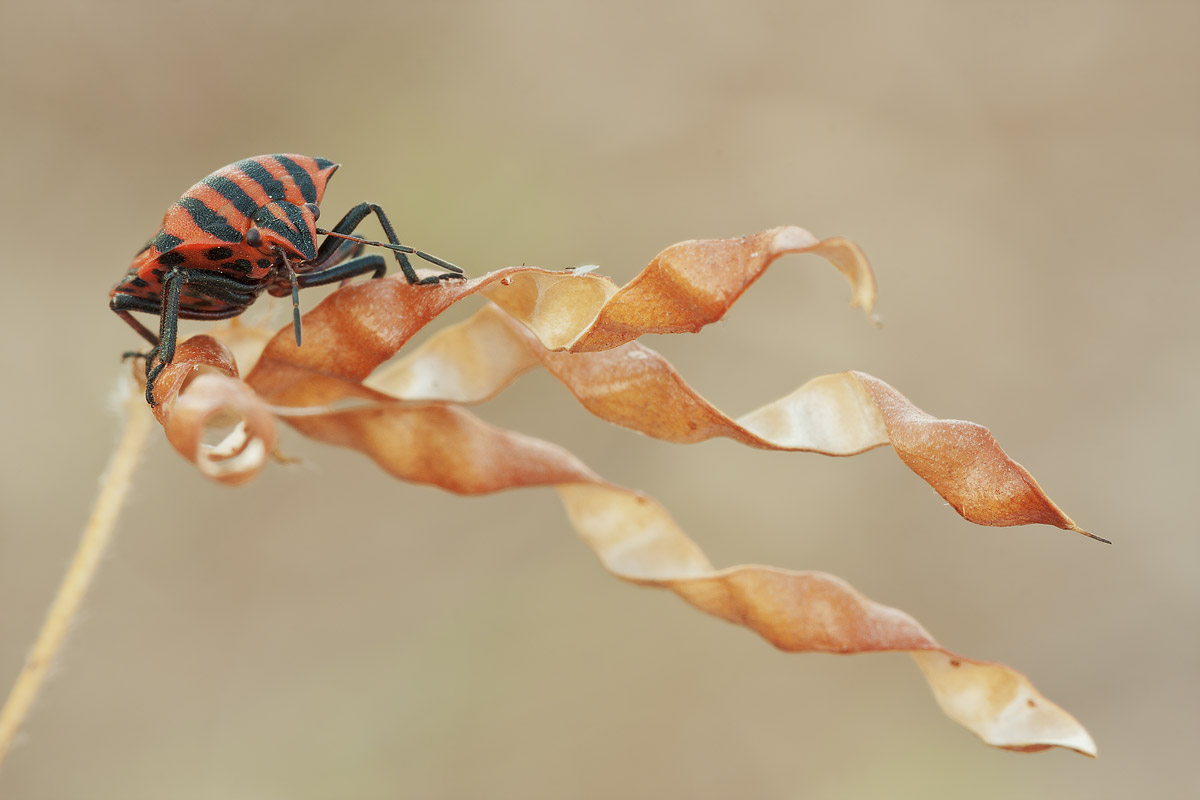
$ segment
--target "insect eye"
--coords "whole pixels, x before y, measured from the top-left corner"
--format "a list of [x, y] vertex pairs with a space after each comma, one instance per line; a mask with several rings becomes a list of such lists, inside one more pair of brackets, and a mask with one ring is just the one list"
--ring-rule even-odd
[[305, 207], [311, 214], [314, 220], [319, 219], [320, 213], [320, 209], [318, 205], [314, 203], [306, 203]]
[[250, 246], [256, 248], [260, 247], [262, 243], [262, 239], [260, 231], [255, 227], [251, 227], [245, 235], [245, 242]]

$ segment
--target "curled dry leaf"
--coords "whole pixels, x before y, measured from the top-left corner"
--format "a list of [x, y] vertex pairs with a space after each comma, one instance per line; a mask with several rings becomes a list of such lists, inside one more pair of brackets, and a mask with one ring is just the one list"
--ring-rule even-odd
[[[886, 383], [864, 373], [848, 372], [815, 378], [786, 396], [734, 421], [698, 395], [661, 355], [633, 340], [642, 334], [694, 331], [720, 318], [773, 261], [787, 253], [810, 252], [823, 256], [849, 279], [855, 303], [871, 314], [875, 297], [874, 275], [858, 247], [843, 239], [819, 240], [800, 228], [785, 227], [737, 239], [687, 242], [668, 248], [624, 288], [593, 274], [510, 267], [469, 281], [415, 287], [395, 278], [363, 282], [341, 289], [304, 316], [305, 345], [297, 349], [288, 326], [268, 341], [244, 382], [229, 350], [212, 337], [196, 337], [180, 345], [175, 362], [159, 379], [159, 418], [176, 448], [211, 476], [230, 483], [246, 481], [264, 466], [274, 447], [276, 418], [317, 440], [360, 450], [397, 478], [471, 495], [525, 486], [555, 486], [577, 531], [612, 573], [631, 582], [670, 589], [694, 607], [755, 631], [782, 650], [842, 653], [907, 650], [919, 664], [944, 712], [996, 747], [1026, 752], [1062, 747], [1094, 756], [1095, 746], [1082, 726], [1008, 666], [965, 658], [943, 648], [911, 616], [868, 599], [836, 576], [751, 565], [715, 570], [700, 549], [649, 496], [605, 482], [562, 447], [486, 424], [462, 407], [494, 396], [524, 372], [540, 365], [556, 376], [590, 412], [606, 420], [670, 442], [697, 442], [720, 435], [757, 448], [851, 455], [887, 444], [967, 520], [986, 525], [1044, 523], [1083, 532], [1047, 497], [1027, 471], [1005, 454], [985, 427], [926, 415]], [[455, 302], [477, 293], [492, 302], [464, 323], [447, 328], [400, 361], [377, 372], [417, 331]], [[233, 444], [203, 445], [207, 427], [237, 419]], [[245, 332], [233, 329], [239, 354], [254, 357]]]
[[[247, 384], [240, 380], [232, 352], [223, 342], [209, 336], [196, 336], [186, 342], [187, 358], [175, 361], [164, 370], [156, 386], [156, 396], [170, 398], [170, 403], [155, 406], [155, 413], [172, 445], [209, 477], [230, 485], [238, 485], [254, 477], [275, 449], [278, 437], [275, 416]], [[214, 444], [211, 440], [215, 433], [220, 435]]]

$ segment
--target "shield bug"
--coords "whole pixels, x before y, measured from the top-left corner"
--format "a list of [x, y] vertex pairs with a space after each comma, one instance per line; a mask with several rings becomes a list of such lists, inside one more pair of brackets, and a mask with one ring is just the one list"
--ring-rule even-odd
[[[292, 296], [296, 345], [301, 343], [298, 289], [335, 283], [369, 273], [377, 279], [385, 274], [388, 266], [382, 255], [361, 253], [365, 244], [392, 249], [405, 278], [412, 284], [427, 284], [463, 277], [461, 268], [420, 250], [401, 244], [387, 215], [378, 205], [363, 202], [351, 209], [330, 231], [316, 226], [326, 184], [339, 165], [328, 160], [292, 154], [274, 154], [244, 159], [218, 170], [192, 187], [167, 211], [160, 229], [137, 255], [124, 278], [110, 292], [110, 308], [151, 344], [150, 352], [127, 354], [146, 358], [146, 400], [154, 406], [154, 381], [174, 357], [179, 319], [218, 320], [238, 316], [264, 291], [275, 297]], [[360, 223], [373, 213], [385, 232], [388, 243], [376, 242], [353, 235]], [[446, 271], [421, 279], [407, 258], [410, 253]], [[159, 331], [157, 335], [131, 315], [133, 311], [159, 315]]]

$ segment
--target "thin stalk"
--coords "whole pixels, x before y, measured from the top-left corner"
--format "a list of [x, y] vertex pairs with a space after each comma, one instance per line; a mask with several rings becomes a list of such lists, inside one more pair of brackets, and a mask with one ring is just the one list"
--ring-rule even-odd
[[0, 713], [0, 767], [40, 691], [80, 607], [110, 541], [120, 512], [132, 483], [132, 477], [152, 426], [152, 418], [137, 392], [125, 391], [126, 418], [123, 433], [102, 478], [98, 495], [83, 535], [31, 651]]

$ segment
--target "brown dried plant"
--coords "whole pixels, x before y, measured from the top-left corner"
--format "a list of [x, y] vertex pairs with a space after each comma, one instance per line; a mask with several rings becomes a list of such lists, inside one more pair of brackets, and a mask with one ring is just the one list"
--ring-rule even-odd
[[[668, 442], [691, 443], [722, 436], [755, 448], [851, 456], [886, 444], [966, 520], [990, 527], [1042, 523], [1088, 535], [1052, 502], [1026, 470], [1006, 455], [987, 429], [970, 422], [932, 418], [885, 382], [859, 371], [814, 377], [794, 392], [734, 421], [697, 394], [662, 356], [635, 340], [644, 333], [694, 332], [719, 319], [774, 260], [788, 253], [816, 253], [832, 263], [851, 283], [854, 304], [871, 314], [877, 293], [872, 270], [856, 244], [840, 238], [820, 240], [801, 228], [782, 227], [737, 239], [682, 242], [663, 251], [624, 288], [593, 274], [510, 267], [467, 281], [416, 287], [396, 278], [361, 282], [340, 289], [304, 317], [305, 346], [297, 348], [290, 326], [273, 335], [261, 328], [230, 324], [184, 342], [156, 385], [156, 415], [172, 445], [207, 476], [227, 484], [243, 484], [273, 460], [281, 421], [311, 438], [361, 451], [394, 477], [475, 495], [532, 485], [556, 488], [574, 528], [613, 575], [635, 584], [669, 589], [703, 612], [747, 627], [784, 651], [841, 653], [905, 651], [915, 659], [943, 712], [995, 747], [1028, 753], [1059, 747], [1095, 756], [1094, 741], [1072, 716], [1039, 693], [1024, 675], [1002, 664], [968, 658], [945, 649], [910, 615], [870, 600], [834, 574], [742, 565], [718, 570], [657, 502], [640, 492], [609, 483], [557, 445], [486, 424], [465, 408], [495, 396], [526, 371], [542, 366], [563, 383], [589, 412], [605, 420]], [[491, 301], [467, 321], [444, 329], [397, 362], [379, 370], [411, 337], [453, 304], [476, 293]], [[205, 443], [215, 429], [232, 431], [217, 444]]]

